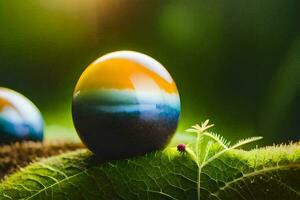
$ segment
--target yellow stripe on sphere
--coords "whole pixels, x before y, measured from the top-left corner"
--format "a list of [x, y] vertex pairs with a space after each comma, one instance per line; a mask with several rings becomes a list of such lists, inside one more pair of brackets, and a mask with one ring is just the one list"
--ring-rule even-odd
[[[133, 80], [135, 78], [138, 76], [142, 77], [146, 77], [153, 80], [151, 81], [156, 84], [160, 88], [164, 90], [168, 93], [178, 93], [175, 82], [168, 82], [158, 74], [150, 70], [146, 67], [139, 63], [132, 60], [127, 59], [123, 58], [113, 58], [99, 62], [95, 62], [88, 66], [88, 67], [81, 76], [77, 84], [74, 92], [90, 90], [103, 88], [106, 89], [122, 89], [143, 90], [149, 91], [149, 84], [146, 84], [137, 86]], [[158, 88], [153, 87], [153, 91]]]

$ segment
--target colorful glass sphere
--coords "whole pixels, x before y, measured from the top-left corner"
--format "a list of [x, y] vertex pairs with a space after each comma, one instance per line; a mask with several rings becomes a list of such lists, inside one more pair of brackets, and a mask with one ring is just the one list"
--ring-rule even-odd
[[43, 141], [43, 133], [44, 123], [41, 115], [39, 111], [32, 102], [22, 95], [12, 90], [5, 88], [0, 87], [0, 144], [5, 144], [17, 141], [29, 140], [38, 141]]
[[98, 157], [105, 159], [119, 159], [143, 154], [147, 152], [163, 148], [169, 141], [173, 135], [177, 127], [180, 111], [180, 100], [178, 91], [175, 83], [170, 75], [164, 67], [158, 62], [152, 58], [144, 54], [131, 51], [118, 51], [103, 56], [98, 59], [88, 66], [81, 76], [77, 84], [74, 92], [72, 110], [74, 124], [79, 136], [85, 145]]

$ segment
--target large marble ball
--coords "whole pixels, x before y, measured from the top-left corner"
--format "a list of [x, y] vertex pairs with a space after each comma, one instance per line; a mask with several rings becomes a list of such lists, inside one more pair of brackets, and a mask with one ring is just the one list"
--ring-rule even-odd
[[44, 123], [41, 115], [39, 111], [36, 107], [32, 102], [22, 95], [12, 90], [5, 88], [0, 88], [0, 144], [5, 144], [17, 141], [31, 140], [34, 141], [43, 141], [43, 133]]
[[74, 124], [79, 135], [84, 144], [98, 157], [105, 159], [119, 159], [144, 154], [151, 151], [163, 148], [171, 139], [177, 127], [180, 111], [180, 100], [176, 84], [166, 69], [156, 60], [144, 54], [131, 51], [118, 51], [102, 56], [88, 66], [81, 76], [77, 84], [74, 92], [72, 110]]

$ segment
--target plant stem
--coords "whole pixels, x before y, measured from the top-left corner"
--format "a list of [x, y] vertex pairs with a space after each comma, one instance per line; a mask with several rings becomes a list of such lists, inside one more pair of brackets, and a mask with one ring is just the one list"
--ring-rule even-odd
[[197, 186], [197, 192], [198, 200], [200, 200], [200, 179], [201, 173], [200, 158], [199, 145], [201, 138], [202, 135], [200, 134], [197, 135], [196, 148], [197, 161], [198, 171]]

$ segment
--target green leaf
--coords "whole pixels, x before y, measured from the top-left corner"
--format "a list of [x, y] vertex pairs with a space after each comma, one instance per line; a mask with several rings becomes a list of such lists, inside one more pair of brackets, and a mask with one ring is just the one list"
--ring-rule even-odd
[[[81, 150], [52, 157], [30, 165], [5, 179], [0, 186], [0, 199], [92, 199], [107, 199], [111, 200], [120, 199], [212, 199], [220, 200], [235, 199], [253, 200], [258, 199], [290, 199], [295, 200], [300, 199], [300, 144], [294, 144], [269, 147], [247, 151], [234, 149], [230, 147], [226, 148], [207, 134], [203, 134], [198, 143], [197, 151], [188, 147], [185, 153], [180, 153], [174, 148], [168, 148], [163, 151], [152, 152], [140, 157], [103, 163], [97, 163], [91, 153], [86, 150]], [[238, 144], [248, 143], [244, 141]]]

